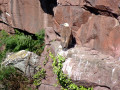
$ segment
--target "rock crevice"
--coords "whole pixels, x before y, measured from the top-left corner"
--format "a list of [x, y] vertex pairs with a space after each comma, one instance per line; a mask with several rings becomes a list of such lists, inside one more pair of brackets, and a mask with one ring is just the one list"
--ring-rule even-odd
[[[100, 6], [101, 8], [103, 8], [103, 9], [99, 9], [99, 6], [97, 8], [96, 7], [90, 7], [85, 5], [83, 8], [86, 10], [96, 15], [110, 16], [110, 17], [113, 17], [117, 19], [118, 18], [118, 15], [114, 13], [112, 13], [110, 10], [103, 6]], [[104, 8], [105, 8], [105, 9]]]

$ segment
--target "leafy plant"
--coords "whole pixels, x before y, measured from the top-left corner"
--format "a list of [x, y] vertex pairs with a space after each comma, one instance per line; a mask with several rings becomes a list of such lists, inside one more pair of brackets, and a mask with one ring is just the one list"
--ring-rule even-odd
[[36, 86], [42, 85], [41, 84], [41, 80], [45, 78], [46, 74], [46, 73], [45, 69], [40, 69], [35, 75], [34, 73], [33, 80], [34, 78], [34, 83], [32, 83]]
[[6, 33], [3, 29], [0, 33], [0, 63], [1, 63], [3, 58], [4, 58], [6, 54], [6, 50], [1, 50], [2, 48], [5, 44], [5, 42], [8, 36], [9, 36], [8, 33]]
[[49, 55], [53, 60], [52, 67], [53, 65], [53, 70], [54, 72], [57, 76], [58, 83], [62, 86], [62, 90], [94, 90], [92, 88], [88, 88], [88, 89], [81, 86], [79, 87], [73, 83], [72, 82], [70, 78], [68, 78], [68, 76], [63, 73], [62, 68], [63, 67], [62, 63], [65, 62], [65, 58], [60, 55], [58, 55], [55, 57], [50, 51]]
[[[35, 34], [35, 35], [37, 39], [33, 39], [31, 35], [25, 35], [25, 34], [20, 32], [17, 30], [15, 30], [15, 34], [14, 35], [10, 35], [6, 32], [3, 30], [1, 31], [0, 32], [0, 63], [1, 63], [3, 58], [5, 58], [6, 53], [9, 52], [16, 52], [22, 50], [26, 50], [31, 51], [39, 55], [41, 55], [42, 52], [44, 48], [44, 30], [41, 30], [39, 33]], [[2, 82], [6, 87], [7, 88], [11, 89], [12, 90], [17, 90], [21, 87], [20, 85], [22, 85], [23, 89], [21, 90], [25, 89], [24, 90], [29, 90], [24, 88], [27, 88], [25, 82], [29, 82], [25, 80], [25, 76], [22, 76], [24, 75], [18, 73], [15, 68], [11, 67], [5, 67], [1, 68], [0, 66], [0, 82]], [[39, 77], [43, 78], [44, 76], [44, 74], [43, 74], [44, 70], [43, 69], [39, 72], [38, 72], [36, 76], [43, 75], [41, 76]], [[34, 76], [34, 77], [36, 84], [38, 84], [37, 77]], [[4, 46], [5, 47], [2, 51], [1, 48]], [[4, 89], [7, 90], [9, 89]]]
[[2, 60], [2, 58], [4, 58], [7, 52], [16, 52], [22, 50], [26, 50], [31, 51], [39, 55], [41, 55], [42, 51], [43, 52], [45, 44], [44, 46], [44, 34], [45, 36], [44, 32], [45, 34], [44, 30], [41, 30], [39, 33], [35, 34], [35, 35], [37, 39], [35, 40], [31, 37], [33, 36], [28, 35], [24, 35], [26, 34], [20, 32], [17, 30], [15, 30], [15, 34], [14, 35], [10, 35], [6, 32], [3, 30], [1, 31], [0, 32], [0, 48], [3, 46], [5, 46], [5, 50], [1, 51], [0, 49], [0, 63]]
[[45, 55], [45, 59], [43, 63], [44, 67], [47, 63], [49, 58], [46, 56]]
[[9, 78], [11, 74], [15, 74], [16, 73], [16, 69], [13, 67], [3, 67], [1, 68], [0, 69], [0, 81], [6, 79], [8, 79]]
[[49, 59], [49, 54], [50, 48], [47, 48], [46, 52], [47, 50], [47, 52], [45, 56], [45, 59], [43, 63], [44, 67], [46, 65]]
[[1, 45], [0, 46], [5, 45], [6, 46], [5, 51], [14, 52], [22, 50], [26, 50], [34, 52], [38, 54], [39, 56], [41, 54], [44, 48], [44, 30], [41, 30], [40, 33], [39, 33], [35, 35], [37, 38], [37, 40], [35, 40], [31, 37], [33, 36], [28, 35], [24, 35], [26, 34], [20, 32], [16, 30], [14, 31], [16, 32], [15, 35], [8, 35], [8, 33], [3, 30], [0, 32], [0, 34], [1, 32], [0, 37], [3, 37], [0, 39]]

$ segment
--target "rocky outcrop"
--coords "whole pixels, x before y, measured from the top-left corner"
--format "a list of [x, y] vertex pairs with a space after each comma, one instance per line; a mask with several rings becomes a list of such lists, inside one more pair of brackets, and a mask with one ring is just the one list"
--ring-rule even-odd
[[91, 0], [74, 0], [76, 1], [68, 0], [19, 0], [1, 0], [0, 3], [0, 29], [4, 29], [11, 33], [12, 32], [13, 34], [13, 28], [18, 28], [16, 29], [24, 30], [31, 33], [35, 33], [40, 31], [40, 29], [48, 27], [53, 27], [55, 31], [58, 35], [60, 35], [60, 31], [61, 29], [60, 24], [65, 23], [69, 23], [72, 30], [73, 35], [75, 38], [77, 44], [83, 46], [89, 47], [93, 49], [95, 49], [102, 52], [102, 53], [107, 54], [114, 56], [118, 58], [120, 56], [119, 52], [120, 48], [119, 38], [120, 40], [119, 34], [119, 30], [120, 24], [119, 26], [120, 20], [120, 1], [118, 0]]
[[27, 51], [23, 50], [20, 51], [15, 53], [11, 53], [7, 54], [6, 59], [2, 62], [2, 66], [3, 65], [7, 66], [12, 65], [17, 68], [23, 72], [24, 72], [25, 75], [29, 77], [33, 76], [38, 69], [37, 67], [39, 59], [39, 56], [32, 52]]
[[[119, 59], [116, 59], [110, 55], [104, 54], [101, 52], [90, 47], [89, 45], [93, 45], [91, 44], [85, 45], [85, 47], [81, 47], [81, 43], [80, 45], [74, 45], [76, 46], [65, 51], [63, 51], [58, 38], [59, 34], [60, 31], [57, 32], [58, 29], [54, 32], [53, 28], [47, 28], [46, 30], [46, 34], [45, 38], [46, 42], [46, 48], [50, 45], [52, 47], [49, 47], [56, 56], [58, 54], [63, 56], [67, 59], [66, 60], [63, 64], [63, 72], [69, 76], [72, 79], [73, 83], [77, 84], [78, 86], [82, 85], [86, 87], [94, 87], [94, 90], [118, 90], [120, 89], [119, 85], [120, 85], [119, 79], [120, 73], [119, 74], [120, 66], [119, 68], [120, 63]], [[103, 32], [109, 27], [113, 29], [115, 28], [111, 26], [113, 26], [119, 24], [117, 20], [111, 17], [104, 16], [100, 16], [100, 17], [93, 14], [92, 13], [91, 17], [91, 22], [92, 23], [89, 23], [89, 19], [86, 24], [82, 24], [87, 26], [86, 27], [85, 29], [83, 28], [83, 35], [81, 33], [81, 37], [83, 36], [87, 39], [87, 35], [85, 33], [89, 33], [88, 32], [91, 34], [96, 32], [98, 31], [92, 32], [87, 31], [91, 26], [93, 29], [93, 23], [98, 23], [99, 19], [100, 19], [101, 23], [103, 23], [101, 26], [96, 24], [96, 29], [94, 30], [101, 30], [97, 27], [101, 28], [102, 31], [99, 31], [99, 33], [101, 37], [98, 37], [105, 41], [106, 37], [102, 37], [102, 32]], [[111, 39], [112, 37], [109, 39], [114, 42], [117, 40], [115, 39]], [[92, 20], [93, 18], [92, 17], [98, 19], [98, 21]], [[110, 31], [106, 31], [105, 34], [106, 34]], [[112, 23], [109, 25], [107, 25], [107, 23]], [[101, 45], [96, 43], [97, 46]], [[82, 25], [81, 24], [81, 28], [83, 27]], [[80, 39], [83, 40], [84, 40], [84, 38]], [[106, 27], [102, 26], [105, 25]], [[105, 22], [102, 21], [106, 20], [105, 21]], [[89, 27], [89, 24], [91, 25]], [[113, 30], [112, 30], [113, 32], [115, 31]], [[107, 39], [106, 42], [108, 42]], [[108, 21], [110, 20], [111, 22]], [[118, 27], [117, 29], [119, 30]], [[48, 50], [44, 50], [46, 51]], [[119, 28], [119, 25], [118, 26]], [[77, 33], [78, 35], [78, 32]], [[103, 34], [104, 36], [104, 33]], [[52, 37], [53, 36], [55, 37]], [[117, 39], [117, 36], [116, 37]]]
[[77, 32], [79, 39], [80, 40], [82, 45], [88, 47], [92, 48], [93, 49], [98, 50], [104, 53], [118, 57], [120, 56], [119, 49], [118, 51], [120, 43], [120, 41], [119, 43], [120, 40], [120, 36], [117, 34], [120, 34], [119, 32], [120, 28], [120, 26], [118, 20], [114, 18], [110, 17], [102, 16], [98, 15], [94, 15], [92, 14], [87, 23], [83, 25], [81, 25], [81, 26]]
[[109, 55], [105, 55], [100, 52], [91, 49], [86, 47], [76, 46], [75, 47], [70, 49], [66, 51], [63, 51], [61, 46], [59, 42], [55, 41], [56, 42], [51, 42], [51, 49], [54, 50], [55, 55], [59, 54], [60, 55], [64, 56], [66, 59], [66, 60], [63, 64], [63, 69], [62, 67], [63, 72], [69, 76], [76, 85], [81, 86], [81, 85], [85, 87], [94, 87], [94, 90], [119, 90], [120, 88], [120, 82], [119, 78], [120, 74], [119, 72], [120, 68], [120, 61]]
[[61, 28], [59, 25], [66, 22], [69, 23], [71, 28], [72, 28], [72, 32], [75, 38], [77, 44], [83, 46], [89, 47], [93, 49], [95, 49], [102, 52], [102, 53], [111, 55], [117, 57], [119, 57], [120, 55], [119, 51], [120, 49], [119, 47], [120, 43], [119, 44], [120, 36], [119, 38], [120, 22], [119, 18], [120, 14], [120, 1], [118, 0], [80, 0], [74, 0], [76, 1], [68, 0], [58, 0], [57, 2], [59, 3], [57, 7], [55, 8], [54, 9], [55, 16], [54, 17], [54, 27], [55, 31], [59, 33], [61, 29]]
[[[82, 85], [86, 87], [94, 87], [94, 90], [119, 90], [120, 88], [119, 80], [120, 72], [119, 74], [120, 66], [119, 68], [120, 61], [119, 63], [120, 51], [120, 47], [119, 49], [120, 44], [119, 40], [120, 40], [119, 34], [120, 26], [119, 15], [120, 17], [119, 0], [114, 0], [116, 1], [110, 0], [75, 0], [74, 2], [71, 0], [58, 0], [58, 6], [54, 8], [54, 24], [53, 29], [55, 30], [50, 29], [46, 29], [46, 42], [47, 40], [46, 46], [51, 45], [51, 49], [52, 51], [55, 55], [59, 54], [64, 56], [65, 58], [66, 56], [66, 60], [63, 65], [63, 72], [69, 76], [75, 84], [80, 85]], [[61, 29], [60, 24], [64, 24], [62, 23], [69, 23], [70, 26], [72, 30], [72, 33], [75, 38], [76, 42], [76, 46], [66, 51], [61, 50], [61, 47], [59, 42], [53, 41], [55, 40], [59, 40]], [[50, 38], [54, 35], [55, 36], [54, 38]]]
[[[44, 63], [41, 61], [45, 59], [44, 54], [45, 56], [46, 49], [51, 47], [52, 51], [57, 55], [58, 51], [59, 53], [59, 54], [63, 53], [66, 58], [66, 62], [64, 64], [63, 71], [71, 77], [74, 83], [83, 85], [87, 87], [92, 86], [96, 87], [93, 89], [98, 90], [104, 90], [109, 89], [114, 90], [118, 90], [120, 89], [119, 80], [119, 76], [120, 76], [119, 72], [120, 66], [119, 68], [120, 46], [120, 0], [1, 0], [0, 3], [0, 29], [5, 29], [9, 32], [13, 32], [13, 29], [18, 28], [16, 29], [24, 30], [28, 32], [33, 33], [39, 32], [40, 29], [46, 27], [46, 35], [45, 40], [46, 45], [45, 50], [42, 57], [41, 56], [40, 63], [40, 64]], [[52, 43], [52, 42], [57, 41], [59, 41], [61, 36], [60, 35], [61, 29], [60, 24], [64, 24], [62, 23], [67, 23], [69, 24], [76, 42], [77, 46], [66, 51], [61, 51], [59, 52], [59, 42]], [[46, 82], [44, 79], [42, 86], [39, 88], [43, 90], [46, 89], [52, 88], [54, 87], [47, 84], [52, 83], [56, 83], [54, 73], [53, 75], [51, 63], [52, 65], [52, 59], [45, 67], [47, 70], [47, 77]], [[55, 88], [53, 89], [58, 89], [59, 88]]]
[[0, 3], [0, 29], [3, 29], [10, 32], [10, 29], [13, 34], [13, 28], [15, 28], [27, 31], [31, 33], [36, 33], [40, 31], [42, 29], [49, 26], [52, 26], [52, 15], [49, 15], [45, 13], [44, 12], [41, 7], [42, 6], [40, 5], [45, 6], [44, 3], [41, 4], [40, 0], [1, 0]]
[[[59, 82], [55, 79], [57, 78], [57, 74], [56, 76], [53, 72], [52, 62], [54, 61], [49, 57], [50, 48], [49, 44], [47, 44], [44, 50], [44, 52], [43, 52], [39, 61], [39, 65], [46, 70], [46, 75], [45, 79], [43, 79], [39, 88], [39, 90], [61, 90], [61, 89], [60, 85], [59, 85], [55, 87], [55, 85]], [[48, 41], [51, 40], [49, 36], [48, 39], [49, 37]], [[52, 33], [51, 31], [51, 35], [55, 35]], [[46, 62], [46, 59], [49, 61]], [[45, 65], [44, 62], [45, 62], [47, 63]], [[51, 28], [50, 30], [52, 30]]]

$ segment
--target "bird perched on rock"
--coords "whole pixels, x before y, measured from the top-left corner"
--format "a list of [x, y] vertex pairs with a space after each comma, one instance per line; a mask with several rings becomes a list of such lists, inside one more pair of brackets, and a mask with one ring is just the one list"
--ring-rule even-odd
[[64, 50], [68, 49], [72, 42], [72, 31], [68, 23], [63, 23], [65, 24], [60, 24], [61, 26], [61, 33], [60, 31], [61, 39], [61, 45], [63, 50]]

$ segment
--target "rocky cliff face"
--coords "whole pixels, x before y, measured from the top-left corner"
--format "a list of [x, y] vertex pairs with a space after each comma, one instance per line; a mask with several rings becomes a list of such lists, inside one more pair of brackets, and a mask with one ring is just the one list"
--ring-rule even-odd
[[[76, 41], [76, 45], [79, 45], [79, 50], [78, 48], [76, 49], [80, 51], [75, 55], [78, 55], [78, 59], [72, 58], [70, 61], [69, 59], [64, 63], [64, 67], [63, 72], [69, 74], [73, 80], [84, 81], [84, 80], [88, 81], [83, 83], [87, 83], [94, 84], [97, 86], [97, 90], [104, 90], [109, 89], [116, 90], [120, 90], [119, 73], [120, 68], [119, 68], [120, 46], [120, 0], [1, 0], [0, 3], [0, 29], [4, 29], [8, 31], [9, 32], [13, 32], [13, 28], [18, 28], [16, 29], [24, 30], [30, 33], [34, 33], [39, 32], [41, 28], [46, 28], [46, 34], [45, 41], [46, 45], [45, 50], [52, 44], [50, 42], [55, 40], [59, 40], [60, 36], [60, 33], [61, 29], [60, 24], [67, 23], [69, 23], [72, 30], [72, 33]], [[59, 53], [56, 51], [58, 47], [55, 48], [54, 44], [53, 43], [52, 49], [55, 54]], [[80, 49], [81, 47], [85, 47], [89, 48], [89, 52]], [[87, 70], [86, 68], [95, 68], [92, 70], [88, 70], [87, 74], [83, 71], [81, 70]], [[71, 73], [69, 73], [69, 69], [65, 69], [68, 67], [74, 67], [71, 70]], [[82, 58], [81, 54], [83, 54], [89, 59], [83, 58]], [[46, 83], [53, 81], [49, 78], [48, 78]], [[42, 87], [45, 88], [49, 90], [46, 85]], [[74, 73], [74, 70], [77, 74], [78, 75], [70, 74]], [[52, 67], [49, 65], [45, 67], [50, 71], [47, 67]], [[94, 55], [90, 55], [86, 53], [91, 53]], [[54, 76], [52, 72], [50, 77]], [[92, 49], [96, 51], [93, 53]], [[73, 54], [77, 51], [70, 53]], [[89, 56], [95, 58], [89, 58]], [[102, 54], [99, 55], [99, 53], [102, 53]], [[75, 48], [73, 48], [73, 52]], [[80, 77], [84, 76], [84, 78]], [[80, 62], [83, 61], [83, 63]], [[67, 57], [68, 58], [69, 54]], [[89, 78], [90, 80], [87, 79]]]
[[[15, 28], [27, 31], [31, 33], [36, 33], [40, 31], [42, 29], [49, 26], [52, 26], [52, 22], [51, 21], [52, 17], [52, 13], [51, 15], [46, 14], [40, 6], [44, 4], [41, 4], [40, 0], [1, 0], [0, 3], [0, 29], [8, 30], [10, 33], [10, 29], [12, 32], [12, 28]], [[45, 9], [46, 9], [46, 7], [42, 7]], [[49, 13], [51, 13], [50, 11]]]
[[90, 47], [90, 48], [98, 50], [106, 54], [109, 54], [118, 57], [120, 56], [119, 50], [120, 44], [120, 38], [119, 34], [120, 30], [119, 20], [120, 12], [120, 1], [118, 0], [80, 0], [74, 0], [76, 1], [68, 0], [58, 0], [59, 5], [55, 8], [54, 9], [55, 17], [54, 15], [55, 22], [54, 27], [57, 33], [58, 32], [59, 34], [60, 30], [59, 24], [64, 23], [66, 22], [70, 24], [75, 38], [77, 43], [78, 44], [82, 46]]
[[63, 69], [62, 67], [63, 72], [69, 76], [75, 84], [79, 86], [81, 85], [85, 87], [93, 87], [94, 89], [95, 90], [118, 90], [120, 89], [119, 85], [120, 85], [119, 77], [120, 73], [119, 74], [120, 66], [119, 68], [120, 62], [120, 61], [108, 55], [105, 55], [100, 52], [99, 52], [95, 50], [91, 50], [90, 48], [78, 46], [78, 45], [73, 48], [70, 49], [66, 51], [63, 51], [59, 42], [55, 41], [57, 42], [52, 42], [51, 49], [55, 51], [54, 53], [57, 55], [58, 54], [63, 56], [67, 59], [66, 60], [63, 64]]
[[61, 24], [66, 22], [69, 23], [71, 28], [77, 44], [83, 46], [90, 47], [90, 48], [98, 50], [106, 54], [113, 55], [111, 56], [119, 57], [120, 55], [120, 41], [119, 43], [120, 38], [119, 33], [120, 35], [120, 24], [119, 26], [120, 18], [120, 1], [118, 0], [91, 0], [74, 0], [76, 1], [68, 0], [19, 0], [1, 0], [0, 3], [0, 29], [4, 29], [9, 31], [7, 32], [13, 32], [13, 28], [17, 28], [18, 29], [27, 31], [31, 33], [35, 33], [40, 31], [40, 29], [48, 27], [53, 27], [55, 31], [59, 34], [61, 28], [60, 25]]
[[[77, 84], [78, 85], [82, 85], [87, 87], [92, 86], [94, 87], [94, 90], [118, 90], [120, 89], [119, 85], [120, 85], [119, 79], [118, 79], [120, 75], [119, 72], [120, 66], [119, 68], [120, 61], [119, 63], [120, 51], [120, 47], [119, 49], [120, 43], [120, 35], [119, 37], [120, 31], [120, 10], [119, 5], [120, 1], [118, 0], [73, 0], [58, 0], [58, 6], [54, 8], [54, 13], [53, 24], [54, 22], [53, 30], [54, 32], [58, 34], [56, 36], [57, 38], [60, 34], [61, 30], [60, 24], [65, 23], [69, 23], [71, 28], [72, 28], [72, 33], [75, 38], [76, 42], [76, 46], [73, 48], [66, 51], [60, 51], [59, 46], [60, 48], [60, 44], [58, 42], [52, 43], [51, 47], [55, 54], [60, 54], [67, 58], [66, 59], [65, 63], [63, 65], [63, 71], [64, 73], [69, 75], [70, 78], [72, 78], [73, 82]], [[54, 38], [50, 34], [52, 30], [46, 30], [46, 43], [50, 42]], [[55, 40], [55, 35], [54, 37]]]

